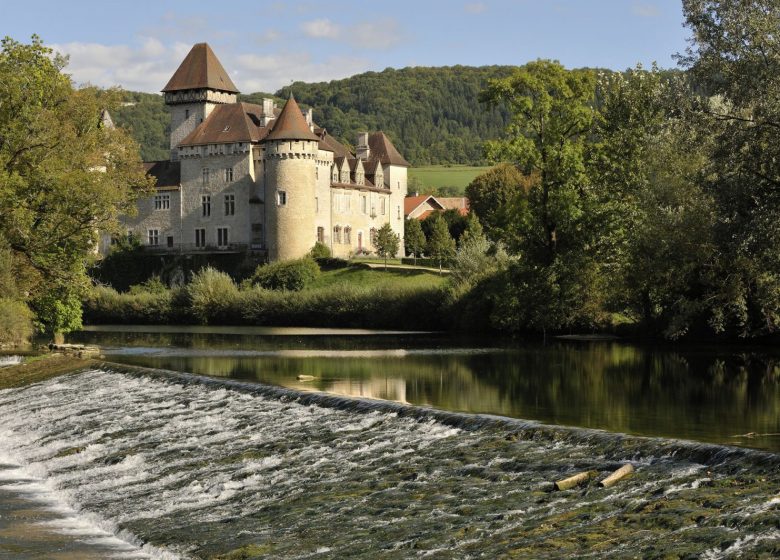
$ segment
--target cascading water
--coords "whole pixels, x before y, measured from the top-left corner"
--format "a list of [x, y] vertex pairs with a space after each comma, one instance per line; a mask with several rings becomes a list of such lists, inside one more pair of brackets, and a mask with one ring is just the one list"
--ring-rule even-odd
[[5, 367], [11, 366], [19, 364], [22, 360], [22, 356], [14, 355], [5, 355], [0, 357], [0, 368]]
[[[558, 428], [500, 418], [438, 412], [400, 404], [351, 399], [180, 374], [119, 372], [102, 369], [76, 374], [19, 389], [0, 390], [0, 463], [6, 464], [0, 487], [49, 500], [63, 515], [49, 526], [108, 547], [116, 558], [215, 558], [245, 546], [246, 557], [293, 558], [528, 557], [620, 557], [681, 555], [710, 557], [771, 556], [780, 550], [779, 455], [733, 448], [612, 435], [600, 432]], [[549, 492], [549, 482], [578, 471], [596, 471], [600, 477], [628, 461], [636, 467], [634, 476], [607, 490], [591, 485], [563, 492]]]

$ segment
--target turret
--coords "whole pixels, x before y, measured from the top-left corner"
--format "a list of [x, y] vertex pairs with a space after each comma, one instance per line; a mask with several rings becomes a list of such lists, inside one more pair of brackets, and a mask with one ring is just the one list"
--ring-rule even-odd
[[315, 219], [316, 215], [316, 169], [319, 139], [311, 130], [292, 94], [275, 121], [271, 131], [264, 139], [266, 167], [265, 188], [266, 229], [269, 261], [294, 259], [305, 256], [316, 241]]
[[238, 90], [210, 47], [206, 42], [194, 45], [186, 57], [162, 91], [165, 96], [165, 103], [171, 107], [171, 134], [170, 138], [171, 160], [178, 160], [178, 145], [186, 137], [202, 122], [207, 118], [214, 107], [219, 104], [236, 103]]

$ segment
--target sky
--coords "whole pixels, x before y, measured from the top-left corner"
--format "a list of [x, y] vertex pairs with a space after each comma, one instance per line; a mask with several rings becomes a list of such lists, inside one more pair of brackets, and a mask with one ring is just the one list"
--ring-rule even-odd
[[520, 65], [539, 58], [555, 59], [570, 68], [587, 66], [622, 70], [640, 63], [648, 67], [654, 61], [666, 69], [677, 65], [671, 56], [685, 50], [688, 31], [682, 25], [681, 0], [387, 0], [383, 2], [328, 0], [324, 2], [264, 0], [223, 2], [217, 0], [99, 1], [85, 0], [0, 0], [0, 35], [26, 42], [35, 33], [48, 45], [71, 57], [67, 69], [76, 83], [105, 87], [118, 86], [135, 91], [158, 92], [167, 82], [194, 43], [208, 41], [241, 92], [274, 91], [294, 81], [329, 81], [371, 70], [380, 71], [387, 67], [473, 65]]

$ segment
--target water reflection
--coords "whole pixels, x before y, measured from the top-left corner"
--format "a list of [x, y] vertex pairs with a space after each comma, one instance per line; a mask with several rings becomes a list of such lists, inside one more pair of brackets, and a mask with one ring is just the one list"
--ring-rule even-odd
[[762, 350], [750, 351], [719, 348], [647, 348], [615, 342], [581, 343], [557, 343], [545, 346], [508, 344], [498, 345], [493, 341], [455, 340], [432, 335], [356, 337], [315, 336], [265, 337], [195, 334], [86, 333], [79, 339], [115, 347], [105, 351], [109, 359], [134, 364], [370, 398], [381, 398], [463, 412], [488, 413], [621, 432], [733, 444], [780, 451], [780, 361], [775, 353]]

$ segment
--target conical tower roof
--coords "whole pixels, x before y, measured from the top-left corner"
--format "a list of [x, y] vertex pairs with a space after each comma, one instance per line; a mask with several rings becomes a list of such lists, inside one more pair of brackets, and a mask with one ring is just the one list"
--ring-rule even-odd
[[319, 141], [319, 137], [314, 134], [310, 129], [295, 99], [291, 94], [289, 98], [278, 117], [275, 119], [273, 128], [263, 141], [282, 140], [308, 140]]
[[233, 93], [239, 92], [213, 51], [207, 43], [199, 43], [194, 45], [172, 77], [162, 91], [167, 92], [194, 89], [210, 89]]

